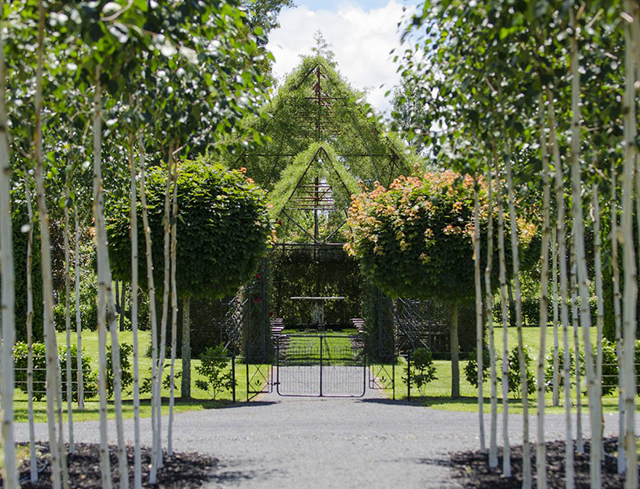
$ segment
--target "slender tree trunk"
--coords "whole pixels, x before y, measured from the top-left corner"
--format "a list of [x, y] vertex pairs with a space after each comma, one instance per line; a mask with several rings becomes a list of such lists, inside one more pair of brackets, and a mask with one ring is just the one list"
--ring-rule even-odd
[[157, 394], [156, 403], [157, 443], [160, 448], [157, 454], [157, 463], [160, 469], [163, 465], [163, 458], [161, 437], [162, 431], [161, 402], [162, 380], [166, 351], [166, 334], [168, 319], [168, 311], [170, 292], [170, 248], [171, 210], [170, 206], [171, 200], [171, 188], [173, 160], [173, 144], [170, 144], [167, 162], [167, 178], [165, 192], [164, 237], [164, 272], [163, 295], [163, 306], [160, 333], [160, 346], [156, 392]]
[[[505, 243], [504, 234], [505, 234], [503, 205], [502, 200], [503, 198], [499, 176], [497, 176], [498, 220], [498, 240], [499, 262], [499, 276], [501, 296], [501, 305], [503, 336], [502, 380], [503, 431], [503, 474], [506, 478], [511, 476], [510, 447], [508, 425], [508, 400], [509, 392], [508, 369], [508, 359], [509, 355], [508, 346], [508, 329], [509, 325], [508, 308], [508, 298], [506, 274]], [[495, 172], [498, 173], [497, 167]]]
[[544, 125], [545, 114], [542, 96], [540, 96], [540, 114], [541, 118], [540, 127], [542, 162], [543, 199], [543, 214], [540, 287], [541, 292], [540, 307], [540, 345], [538, 357], [537, 386], [537, 427], [536, 456], [537, 488], [542, 489], [547, 487], [546, 445], [545, 438], [545, 393], [546, 389], [545, 374], [546, 338], [549, 305], [548, 294], [549, 252], [550, 230], [550, 205], [551, 195], [549, 176], [549, 160], [547, 150], [547, 141], [544, 131]]
[[152, 244], [151, 231], [148, 216], [148, 209], [145, 186], [146, 182], [145, 159], [145, 151], [142, 133], [138, 135], [138, 142], [141, 165], [140, 166], [140, 198], [142, 206], [142, 210], [143, 226], [145, 234], [146, 258], [147, 277], [150, 309], [152, 337], [152, 390], [151, 413], [152, 441], [152, 448], [151, 463], [149, 479], [149, 484], [156, 484], [157, 480], [158, 458], [157, 452], [162, 448], [158, 446], [157, 425], [156, 421], [157, 413], [155, 406], [156, 399], [158, 395], [157, 390], [158, 364], [157, 365], [158, 351], [158, 341], [156, 303], [155, 289], [153, 273]]
[[491, 415], [490, 432], [489, 455], [489, 466], [496, 469], [498, 465], [497, 432], [497, 380], [496, 361], [495, 340], [493, 316], [493, 298], [491, 282], [491, 277], [493, 261], [493, 194], [492, 169], [490, 163], [487, 173], [488, 193], [488, 209], [489, 215], [487, 229], [487, 262], [484, 275], [485, 285], [485, 312], [488, 323], [488, 334], [490, 362], [491, 402]]
[[182, 375], [182, 384], [181, 389], [182, 397], [186, 398], [190, 397], [191, 377], [191, 355], [190, 332], [190, 297], [185, 297], [183, 300], [183, 315], [182, 338], [182, 366], [183, 370]]
[[[134, 154], [135, 150], [135, 136], [130, 133], [129, 143], [130, 187], [130, 210], [131, 232], [131, 321], [133, 340], [133, 393], [134, 415], [134, 489], [142, 489], [142, 469], [140, 435], [140, 387], [139, 356], [138, 311], [138, 269], [139, 265], [138, 248], [137, 193], [137, 171]], [[145, 162], [141, 161], [141, 167]]]
[[75, 311], [77, 343], [77, 383], [78, 407], [84, 410], [84, 387], [82, 357], [82, 326], [80, 306], [80, 277], [81, 273], [80, 252], [79, 244], [80, 242], [80, 230], [77, 203], [74, 201], [75, 246], [74, 268], [75, 276]]
[[[613, 290], [614, 300], [614, 307], [616, 350], [618, 373], [618, 393], [619, 425], [617, 442], [620, 448], [624, 445], [625, 420], [623, 390], [623, 379], [621, 373], [623, 370], [623, 345], [622, 328], [621, 305], [620, 276], [618, 262], [618, 222], [616, 168], [615, 161], [612, 165], [612, 182], [611, 186], [612, 190], [611, 203], [611, 237]], [[624, 454], [624, 450], [618, 450], [617, 465], [618, 474], [624, 474], [626, 471], [626, 466]]]
[[516, 218], [514, 188], [513, 183], [511, 153], [506, 156], [506, 168], [509, 203], [509, 211], [511, 231], [511, 242], [515, 296], [516, 322], [518, 337], [518, 353], [521, 376], [521, 380], [523, 419], [523, 439], [522, 444], [523, 456], [523, 489], [529, 489], [532, 485], [532, 478], [529, 436], [528, 393], [527, 374], [527, 369], [525, 361], [522, 331], [522, 312], [521, 289], [519, 274], [520, 269], [519, 258], [519, 249], [517, 223]]
[[581, 196], [580, 148], [581, 140], [580, 99], [580, 79], [579, 66], [578, 27], [576, 17], [572, 8], [570, 16], [574, 35], [571, 36], [571, 91], [572, 125], [571, 151], [572, 205], [574, 229], [574, 245], [576, 256], [577, 276], [580, 299], [580, 326], [582, 330], [585, 355], [585, 366], [590, 416], [591, 432], [590, 473], [592, 487], [601, 488], [601, 418], [599, 408], [599, 383], [596, 377], [596, 370], [590, 336], [591, 320], [591, 315], [589, 303], [590, 295], [590, 289], [584, 240], [584, 221]]
[[[636, 91], [635, 86], [636, 79], [634, 61], [638, 48], [632, 40], [631, 27], [628, 22], [624, 21], [625, 25], [625, 70], [626, 74], [624, 104], [624, 167], [622, 181], [622, 207], [621, 232], [623, 252], [624, 286], [624, 299], [623, 334], [625, 345], [623, 352], [623, 369], [621, 373], [623, 380], [623, 393], [625, 408], [625, 422], [624, 447], [626, 462], [629, 468], [625, 482], [625, 489], [636, 488], [638, 483], [635, 426], [635, 398], [636, 390], [635, 365], [635, 343], [637, 324], [636, 314], [638, 293], [636, 259], [634, 246], [632, 217], [634, 192], [633, 173], [637, 166], [637, 120], [635, 102]], [[637, 5], [630, 0], [625, 0], [625, 9], [632, 17], [634, 25], [638, 20]]]
[[569, 340], [568, 288], [567, 254], [565, 220], [564, 185], [564, 180], [559, 146], [557, 141], [554, 102], [552, 91], [547, 87], [546, 89], [548, 118], [550, 131], [549, 139], [552, 150], [555, 172], [555, 195], [557, 218], [556, 222], [558, 242], [558, 251], [560, 267], [560, 295], [561, 317], [564, 339], [564, 352], [563, 365], [565, 405], [566, 460], [565, 458], [566, 489], [574, 488], [574, 456], [571, 411], [571, 378]]
[[121, 288], [120, 295], [120, 306], [121, 310], [119, 312], [119, 328], [122, 332], [125, 328], [126, 305], [126, 288], [123, 281]]
[[177, 194], [178, 164], [174, 165], [173, 180], [173, 197], [172, 208], [171, 231], [171, 304], [172, 311], [171, 324], [171, 352], [170, 375], [170, 402], [168, 428], [168, 439], [167, 452], [169, 456], [173, 456], [173, 446], [172, 442], [173, 426], [173, 413], [175, 398], [175, 366], [177, 343], [177, 334], [178, 294], [176, 277], [177, 267], [177, 225], [178, 205]]
[[552, 402], [554, 407], [560, 406], [559, 385], [560, 369], [559, 346], [559, 330], [558, 326], [559, 322], [558, 291], [558, 278], [557, 227], [552, 225], [551, 245], [552, 247], [552, 282], [553, 304], [553, 337], [554, 341], [553, 352], [553, 367], [552, 390]]
[[[3, 376], [0, 397], [0, 406], [2, 410], [2, 442], [4, 454], [4, 463], [2, 469], [2, 477], [6, 488], [14, 489], [19, 486], [15, 445], [13, 399], [14, 395], [14, 365], [12, 352], [15, 339], [15, 281], [13, 255], [11, 207], [11, 168], [10, 164], [8, 124], [5, 105], [6, 79], [4, 56], [4, 44], [2, 36], [2, 17], [0, 21], [0, 247], [1, 293], [2, 337], [1, 363]], [[0, 9], [4, 9], [4, 2], [0, 0]]]
[[[56, 405], [62, 403], [59, 398], [60, 380], [60, 369], [56, 333], [53, 312], [53, 288], [49, 226], [49, 218], [46, 205], [44, 177], [42, 130], [42, 116], [43, 108], [42, 91], [45, 14], [42, 0], [38, 1], [39, 16], [38, 33], [38, 62], [36, 78], [35, 108], [36, 114], [35, 137], [34, 145], [36, 165], [35, 179], [38, 210], [40, 217], [41, 255], [44, 308], [44, 334], [47, 363], [47, 375], [46, 390], [49, 439], [51, 454], [50, 460], [52, 475], [52, 482], [54, 489], [61, 488], [64, 478], [65, 465], [61, 459], [62, 455], [60, 449], [62, 434], [56, 426]], [[11, 372], [7, 371], [3, 382], [8, 383], [7, 377]], [[4, 337], [6, 344], [10, 343], [8, 337]], [[8, 407], [3, 412], [12, 412]], [[3, 272], [7, 270], [3, 265]], [[3, 395], [3, 401], [7, 401]]]
[[452, 378], [451, 397], [455, 399], [460, 397], [460, 389], [459, 360], [459, 351], [458, 328], [458, 303], [454, 302], [451, 307], [450, 334], [450, 343], [451, 365]]
[[67, 174], [65, 184], [64, 230], [65, 279], [65, 320], [66, 342], [66, 377], [67, 381], [66, 386], [67, 405], [69, 440], [69, 453], [75, 452], [73, 417], [72, 361], [71, 344], [71, 315], [70, 311], [71, 303], [71, 288], [70, 265], [69, 226], [69, 205], [70, 193], [69, 176]]
[[[96, 70], [96, 82], [94, 98], [93, 128], [94, 134], [93, 148], [94, 154], [93, 191], [93, 213], [96, 231], [96, 241], [98, 268], [98, 323], [99, 355], [99, 372], [98, 381], [100, 404], [100, 462], [103, 488], [111, 489], [112, 485], [108, 443], [107, 392], [107, 372], [106, 341], [108, 320], [106, 306], [107, 296], [111, 285], [105, 275], [105, 271], [109, 266], [106, 251], [106, 237], [102, 235], [102, 227], [99, 222], [103, 217], [103, 197], [101, 163], [102, 129], [101, 125], [102, 113], [102, 106], [100, 79], [101, 68], [99, 64]], [[114, 364], [114, 370], [118, 367]]]
[[27, 307], [26, 330], [28, 350], [27, 365], [27, 384], [29, 431], [30, 457], [30, 481], [35, 483], [38, 479], [38, 474], [35, 444], [35, 428], [33, 402], [33, 372], [34, 368], [33, 353], [33, 330], [32, 325], [34, 312], [33, 303], [32, 275], [33, 263], [33, 242], [34, 220], [28, 177], [25, 174], [25, 193], [29, 223], [29, 230], [27, 236], [27, 254], [26, 271], [27, 293]]
[[474, 274], [476, 297], [476, 338], [477, 360], [478, 373], [477, 377], [478, 387], [478, 406], [480, 450], [486, 453], [485, 430], [483, 407], [484, 397], [483, 391], [484, 385], [483, 352], [484, 352], [483, 323], [483, 306], [482, 295], [480, 253], [480, 221], [479, 214], [480, 210], [479, 197], [479, 189], [476, 187], [474, 199]]
[[575, 243], [572, 242], [571, 249], [571, 291], [572, 313], [572, 319], [574, 339], [575, 361], [576, 396], [576, 432], [577, 442], [576, 447], [579, 453], [584, 453], [584, 443], [582, 431], [582, 400], [581, 391], [582, 387], [581, 374], [580, 348], [579, 337], [579, 313], [577, 289], [577, 267], [575, 263]]
[[[603, 351], [602, 347], [604, 320], [604, 310], [601, 247], [601, 230], [600, 199], [598, 190], [598, 186], [594, 183], [592, 194], [593, 201], [594, 229], [595, 240], [594, 245], [595, 285], [595, 289], [597, 301], [597, 326], [596, 349], [596, 363], [595, 370], [596, 384], [595, 401], [597, 405], [595, 409], [599, 419], [599, 443], [598, 447], [600, 460], [604, 459], [604, 447], [602, 442], [604, 425], [602, 401], [602, 389], [601, 385], [603, 373]], [[594, 439], [592, 434], [592, 451], [594, 447], [593, 443]]]

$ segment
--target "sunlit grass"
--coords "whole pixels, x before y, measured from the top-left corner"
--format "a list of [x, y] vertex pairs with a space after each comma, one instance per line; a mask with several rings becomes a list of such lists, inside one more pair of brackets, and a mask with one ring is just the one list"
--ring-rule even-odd
[[[196, 380], [203, 379], [194, 369], [201, 364], [199, 359], [192, 359], [192, 386], [191, 391], [192, 399], [184, 400], [177, 398], [175, 402], [175, 412], [183, 412], [204, 409], [210, 409], [228, 405], [232, 400], [232, 391], [220, 392], [214, 402], [210, 392], [199, 389], [195, 384]], [[248, 365], [237, 362], [236, 367], [236, 401], [247, 401], [247, 375], [252, 380], [251, 391], [260, 391], [264, 384], [264, 377], [270, 368], [270, 365]], [[151, 340], [150, 332], [139, 332], [140, 350], [140, 367], [141, 385], [145, 378], [151, 378], [151, 359], [145, 354], [148, 350]], [[87, 421], [99, 419], [99, 402], [97, 397], [86, 400], [84, 409], [79, 410], [75, 401], [72, 408], [74, 421]], [[93, 371], [98, 372], [98, 336], [96, 332], [83, 331], [82, 346], [86, 356], [90, 358]], [[17, 422], [28, 422], [28, 400], [26, 394], [17, 389], [15, 393], [15, 417]], [[132, 391], [134, 386], [130, 386], [123, 394], [123, 418], [133, 418], [134, 412]], [[36, 422], [45, 422], [47, 418], [46, 399], [34, 403], [34, 418]], [[141, 396], [141, 417], [151, 417], [150, 394], [144, 392]], [[119, 342], [133, 344], [133, 335], [131, 331], [119, 332]], [[168, 414], [170, 390], [163, 387], [163, 414]], [[59, 346], [66, 346], [66, 333], [58, 333], [57, 337]], [[113, 400], [109, 400], [108, 416], [112, 419], [115, 415]], [[176, 359], [175, 366], [176, 375], [182, 373], [181, 359]], [[165, 360], [164, 377], [168, 377], [170, 370], [170, 359]], [[176, 397], [180, 395], [180, 378], [177, 383]], [[63, 404], [65, 421], [67, 405], [66, 400]], [[75, 333], [72, 337], [72, 345], [76, 344]], [[61, 368], [65, 368], [66, 363], [62, 361]]]

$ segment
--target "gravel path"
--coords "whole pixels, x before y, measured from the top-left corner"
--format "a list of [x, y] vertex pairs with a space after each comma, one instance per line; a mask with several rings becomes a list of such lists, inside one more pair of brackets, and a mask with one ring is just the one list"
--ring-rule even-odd
[[[477, 414], [436, 410], [388, 400], [378, 391], [368, 390], [363, 398], [345, 399], [280, 397], [275, 393], [261, 395], [255, 402], [234, 405], [227, 408], [178, 414], [175, 418], [174, 449], [178, 451], [196, 451], [209, 453], [221, 459], [221, 467], [209, 488], [277, 488], [282, 489], [363, 487], [369, 489], [396, 487], [408, 488], [453, 488], [460, 487], [450, 478], [451, 471], [448, 465], [448, 453], [478, 448]], [[76, 441], [98, 442], [98, 422], [85, 422], [75, 424]], [[557, 439], [563, 436], [563, 415], [549, 415], [547, 419], [547, 439]], [[521, 416], [511, 416], [512, 444], [519, 444], [522, 421]], [[616, 415], [606, 415], [606, 433], [613, 433], [616, 427]], [[20, 424], [17, 429], [18, 440], [28, 440], [28, 425]], [[143, 443], [150, 443], [149, 420], [143, 421]], [[37, 436], [46, 440], [46, 425], [38, 425]], [[124, 427], [130, 435], [133, 430], [133, 423], [129, 419]], [[535, 435], [535, 423], [532, 419], [531, 434]], [[585, 430], [588, 434], [588, 418], [584, 418]]]

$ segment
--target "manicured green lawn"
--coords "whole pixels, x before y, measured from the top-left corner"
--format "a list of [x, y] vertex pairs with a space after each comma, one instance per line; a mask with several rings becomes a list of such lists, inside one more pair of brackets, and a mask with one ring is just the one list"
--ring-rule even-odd
[[[194, 368], [200, 364], [200, 359], [192, 359], [192, 400], [175, 400], [175, 411], [180, 412], [220, 407], [229, 404], [232, 399], [232, 392], [222, 392], [214, 402], [210, 393], [200, 389], [195, 385], [195, 381], [201, 378]], [[236, 363], [236, 401], [245, 401], [247, 397], [247, 373], [252, 380], [252, 384], [259, 383], [252, 389], [260, 389], [263, 384], [261, 374], [266, 373], [270, 366], [264, 365], [246, 365], [242, 363]], [[145, 355], [151, 342], [150, 332], [140, 332], [139, 338], [140, 344], [140, 370], [141, 380], [151, 377], [151, 358]], [[85, 354], [91, 358], [91, 364], [95, 373], [98, 369], [98, 336], [96, 332], [83, 331], [82, 340], [82, 346]], [[81, 410], [77, 409], [77, 403], [74, 403], [74, 420], [96, 420], [99, 416], [99, 403], [96, 397], [85, 402], [85, 408]], [[28, 422], [28, 402], [26, 394], [16, 389], [15, 410], [16, 422]], [[133, 418], [133, 398], [131, 385], [125, 392], [123, 398], [123, 410], [125, 418]], [[46, 422], [46, 400], [38, 402], [34, 402], [34, 411], [36, 422]], [[151, 414], [150, 405], [150, 394], [145, 393], [141, 395], [141, 415], [148, 418]], [[133, 336], [131, 331], [124, 331], [119, 333], [120, 343], [133, 344]], [[168, 406], [170, 393], [169, 389], [163, 388], [163, 413], [168, 413]], [[59, 346], [66, 345], [66, 334], [60, 332], [57, 336]], [[169, 376], [170, 359], [166, 359], [165, 363], [164, 376]], [[181, 373], [181, 361], [177, 359], [175, 365], [176, 374]], [[112, 399], [109, 403], [109, 417], [114, 415]], [[72, 337], [72, 345], [76, 344], [75, 333]], [[60, 367], [65, 368], [64, 361]], [[65, 401], [64, 405], [65, 411], [67, 405]], [[181, 385], [178, 379], [177, 386]], [[180, 395], [178, 389], [176, 396]]]
[[[460, 361], [460, 388], [461, 398], [456, 400], [451, 399], [451, 362], [438, 360], [434, 361], [437, 371], [438, 379], [424, 387], [424, 395], [413, 385], [411, 391], [411, 397], [420, 400], [424, 405], [438, 409], [462, 411], [477, 411], [477, 389], [468, 383], [464, 375], [464, 368], [467, 363], [466, 359]], [[529, 347], [534, 360], [531, 366], [531, 371], [536, 375], [537, 363], [540, 341], [540, 329], [536, 327], [524, 327], [523, 332], [523, 343]], [[396, 399], [406, 399], [408, 395], [406, 382], [401, 378], [406, 376], [406, 362], [403, 358], [396, 367], [396, 384], [395, 389]], [[552, 413], [563, 413], [564, 394], [561, 389], [561, 407], [552, 407], [552, 393], [546, 393], [545, 411]], [[612, 395], [603, 397], [603, 407], [605, 412], [617, 411], [617, 391]], [[509, 410], [513, 413], [522, 413], [522, 401], [512, 394], [509, 400]], [[509, 350], [517, 346], [517, 331], [514, 327], [507, 330]], [[497, 357], [502, 358], [502, 328], [495, 328]], [[490, 384], [486, 383], [484, 387], [484, 412], [490, 412]], [[547, 328], [546, 341], [546, 350], [549, 354], [553, 346], [553, 328]], [[529, 395], [529, 405], [532, 412], [537, 409], [536, 394]], [[503, 411], [501, 405], [502, 400], [500, 383], [498, 385], [499, 412]], [[583, 408], [587, 409], [587, 398], [585, 392], [581, 398]], [[590, 330], [592, 342], [595, 342], [596, 332], [595, 327]], [[571, 393], [574, 407], [576, 403], [576, 391], [574, 387]], [[561, 348], [563, 343], [562, 331], [559, 331], [559, 341]], [[570, 344], [574, 345], [573, 331], [570, 330]], [[500, 367], [502, 363], [498, 362], [498, 377], [501, 377]], [[391, 393], [391, 389], [386, 389], [387, 393]], [[640, 396], [637, 402], [640, 406]]]

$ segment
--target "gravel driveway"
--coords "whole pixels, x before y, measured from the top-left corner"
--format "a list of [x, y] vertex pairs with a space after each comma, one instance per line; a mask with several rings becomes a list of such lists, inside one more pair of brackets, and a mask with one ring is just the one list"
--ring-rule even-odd
[[[174, 449], [178, 451], [196, 451], [209, 453], [221, 459], [221, 466], [209, 488], [277, 488], [282, 489], [325, 488], [453, 488], [459, 486], [450, 478], [451, 470], [447, 465], [449, 452], [478, 448], [477, 414], [436, 410], [388, 400], [378, 391], [368, 390], [364, 398], [348, 399], [279, 397], [276, 393], [261, 395], [255, 402], [238, 404], [226, 408], [177, 414], [175, 418]], [[98, 422], [85, 422], [75, 424], [76, 441], [98, 442]], [[547, 419], [547, 439], [562, 438], [563, 415], [549, 415]], [[512, 444], [520, 443], [522, 416], [511, 416]], [[143, 443], [150, 443], [150, 419], [143, 419]], [[613, 433], [616, 427], [616, 415], [606, 415], [607, 433]], [[28, 425], [22, 424], [17, 427], [18, 440], [28, 440]], [[37, 436], [46, 440], [46, 425], [38, 425]], [[133, 421], [127, 420], [125, 426], [127, 433], [132, 434]], [[531, 434], [535, 435], [535, 423], [532, 418]], [[585, 431], [588, 432], [588, 418], [584, 418]]]

